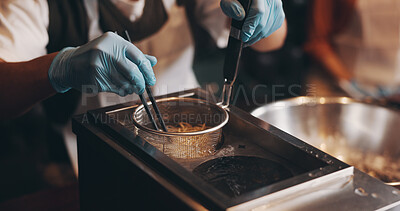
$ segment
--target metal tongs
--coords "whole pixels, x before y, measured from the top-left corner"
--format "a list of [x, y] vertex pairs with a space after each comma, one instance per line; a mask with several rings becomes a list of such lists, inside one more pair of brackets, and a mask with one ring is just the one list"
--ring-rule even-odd
[[[158, 119], [162, 129], [164, 132], [168, 132], [164, 121], [162, 117], [162, 115], [158, 107], [155, 99], [153, 96], [151, 88], [149, 85], [146, 85], [145, 87], [145, 91], [146, 91], [148, 96], [150, 100], [154, 110]], [[143, 95], [144, 94], [139, 94], [139, 97], [151, 122], [155, 130], [159, 130], [159, 128], [149, 108], [147, 101]], [[127, 37], [128, 41], [132, 43], [131, 39], [127, 30], [125, 30], [125, 33]]]
[[237, 77], [238, 72], [238, 68], [242, 50], [244, 44], [240, 37], [242, 28], [245, 20], [247, 17], [252, 0], [239, 0], [246, 12], [245, 18], [241, 21], [239, 21], [232, 19], [229, 39], [225, 57], [224, 65], [223, 69], [224, 79], [224, 83], [221, 100], [221, 106], [225, 108], [229, 107], [232, 94], [233, 85]]

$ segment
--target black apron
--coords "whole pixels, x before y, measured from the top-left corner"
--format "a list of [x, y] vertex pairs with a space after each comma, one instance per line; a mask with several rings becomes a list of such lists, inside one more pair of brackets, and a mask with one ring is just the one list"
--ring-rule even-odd
[[164, 6], [162, 0], [146, 0], [145, 5], [143, 11], [143, 15], [136, 21], [132, 23], [129, 19], [124, 16], [115, 5], [108, 0], [99, 0], [99, 14], [100, 18], [99, 23], [102, 31], [110, 31], [117, 32], [120, 36], [125, 36], [125, 30], [127, 30], [131, 39], [133, 42], [142, 40], [154, 34], [159, 31], [166, 22], [168, 18], [168, 16]]

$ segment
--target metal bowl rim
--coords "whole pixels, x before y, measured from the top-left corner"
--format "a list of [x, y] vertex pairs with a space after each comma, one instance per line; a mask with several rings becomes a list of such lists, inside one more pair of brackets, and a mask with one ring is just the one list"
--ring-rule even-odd
[[380, 107], [380, 106], [373, 104], [363, 102], [352, 98], [346, 97], [317, 97], [299, 96], [301, 97], [296, 97], [288, 99], [282, 100], [264, 105], [257, 108], [250, 112], [252, 115], [257, 117], [260, 114], [264, 113], [265, 109], [267, 109], [271, 111], [278, 109], [282, 109], [282, 107], [291, 107], [305, 105], [313, 105], [334, 104], [345, 104], [358, 103], [365, 104], [369, 106], [376, 106]]
[[[216, 108], [223, 114], [225, 118], [223, 122], [222, 122], [216, 126], [205, 130], [193, 132], [178, 133], [176, 132], [169, 132], [159, 131], [142, 126], [135, 118], [135, 114], [141, 109], [143, 109], [143, 104], [137, 107], [134, 111], [132, 116], [133, 122], [135, 126], [144, 131], [154, 134], [165, 136], [192, 136], [201, 135], [209, 133], [214, 132], [222, 128], [227, 123], [229, 119], [229, 115], [227, 111], [225, 109], [218, 105], [204, 100], [195, 98], [179, 97], [169, 97], [167, 98], [157, 99], [156, 102], [175, 101], [200, 102], [199, 103], [208, 105], [209, 106]], [[149, 105], [151, 105], [151, 102], [148, 102]]]

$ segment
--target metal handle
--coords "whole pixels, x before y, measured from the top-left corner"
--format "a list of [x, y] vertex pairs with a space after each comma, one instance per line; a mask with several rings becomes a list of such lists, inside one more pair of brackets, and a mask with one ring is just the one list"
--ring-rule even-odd
[[239, 0], [246, 12], [246, 16], [242, 21], [232, 20], [230, 34], [227, 47], [226, 52], [223, 70], [224, 78], [224, 86], [222, 96], [222, 101], [221, 103], [223, 107], [228, 107], [230, 103], [230, 99], [232, 94], [233, 85], [237, 77], [239, 63], [243, 46], [243, 42], [240, 38], [241, 30], [246, 18], [249, 11], [252, 0]]
[[230, 86], [232, 85], [228, 83], [224, 83], [221, 99], [221, 102], [217, 103], [223, 108], [225, 109], [229, 109], [228, 108], [230, 104], [230, 102], [233, 86]]

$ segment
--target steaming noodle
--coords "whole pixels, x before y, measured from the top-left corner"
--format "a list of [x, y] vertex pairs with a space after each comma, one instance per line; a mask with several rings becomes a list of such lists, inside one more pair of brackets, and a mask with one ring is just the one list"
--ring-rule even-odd
[[192, 125], [186, 122], [179, 122], [178, 124], [174, 126], [174, 125], [166, 125], [168, 132], [193, 132], [205, 130], [210, 128], [210, 127], [205, 125], [205, 122], [204, 124]]

